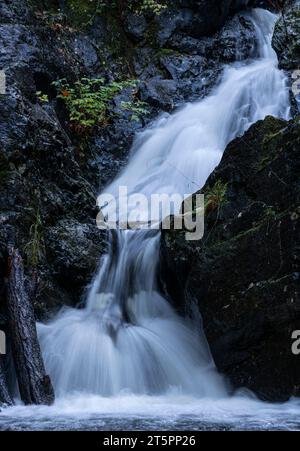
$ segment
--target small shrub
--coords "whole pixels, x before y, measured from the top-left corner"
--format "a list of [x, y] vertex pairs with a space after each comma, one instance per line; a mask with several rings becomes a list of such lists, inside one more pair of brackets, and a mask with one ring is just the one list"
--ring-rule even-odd
[[27, 244], [26, 244], [24, 248], [27, 258], [28, 264], [32, 267], [36, 267], [38, 264], [41, 258], [45, 253], [45, 249], [43, 233], [43, 226], [39, 211], [36, 214], [35, 221], [31, 226], [29, 232], [29, 240]]
[[140, 117], [144, 116], [148, 114], [146, 107], [148, 104], [137, 99], [133, 100], [135, 101], [126, 101], [128, 102], [122, 101], [121, 104], [121, 108], [132, 113], [131, 120], [136, 120], [137, 122], [140, 118]]
[[38, 100], [43, 103], [48, 103], [49, 101], [49, 97], [48, 95], [41, 92], [42, 91], [37, 91], [36, 94]]
[[215, 184], [210, 190], [205, 193], [205, 211], [208, 212], [216, 210], [220, 210], [221, 207], [227, 202], [226, 198], [227, 190], [227, 183], [223, 183], [220, 179]]
[[[167, 6], [164, 1], [150, 0], [129, 0], [125, 1], [115, 0], [99, 0], [98, 3], [98, 11], [103, 11], [108, 8], [111, 9], [116, 9], [120, 10], [121, 8], [125, 9], [130, 10], [138, 14], [145, 12], [145, 13], [149, 12], [153, 13], [157, 15], [161, 14], [162, 11], [167, 8]], [[81, 1], [79, 0], [69, 0], [72, 1]]]
[[[58, 91], [58, 98], [62, 99], [65, 103], [69, 112], [70, 120], [70, 124], [76, 131], [81, 132], [89, 130], [95, 126], [106, 126], [112, 115], [112, 110], [113, 106], [112, 101], [121, 91], [127, 88], [135, 88], [137, 84], [137, 80], [130, 80], [119, 82], [113, 81], [106, 84], [103, 78], [95, 79], [83, 78], [71, 86], [66, 79], [59, 80], [54, 83]], [[136, 114], [144, 114], [142, 107], [145, 103], [133, 98], [132, 102], [123, 102], [124, 109], [130, 110]]]
[[168, 7], [167, 6], [164, 2], [158, 2], [155, 0], [143, 0], [144, 1], [138, 3], [141, 3], [138, 10], [141, 12], [152, 12], [157, 15], [161, 14], [163, 10], [164, 10]]
[[148, 13], [152, 13], [159, 15], [167, 6], [163, 1], [151, 0], [126, 0], [128, 1], [120, 0], [67, 0], [67, 4], [69, 9], [69, 15], [72, 22], [82, 26], [91, 25], [98, 14], [112, 14], [120, 16], [129, 11], [131, 11], [137, 14]]
[[69, 9], [69, 13], [68, 14], [69, 18], [74, 25], [85, 26], [92, 24], [96, 15], [101, 13], [103, 9], [103, 1], [97, 0], [67, 0], [67, 5]]

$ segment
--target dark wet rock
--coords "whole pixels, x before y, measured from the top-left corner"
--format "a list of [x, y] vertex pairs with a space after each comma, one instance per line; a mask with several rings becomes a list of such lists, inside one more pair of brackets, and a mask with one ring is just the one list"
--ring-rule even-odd
[[173, 100], [178, 106], [185, 100], [196, 100], [201, 98], [208, 93], [209, 89], [215, 85], [222, 72], [221, 66], [211, 60], [210, 61], [202, 56], [194, 56], [175, 54], [168, 54], [160, 57], [160, 63], [167, 73], [176, 84], [176, 91], [173, 96]]
[[113, 180], [127, 163], [129, 155], [128, 151], [132, 144], [135, 132], [140, 131], [142, 126], [144, 123], [142, 119], [134, 119], [125, 120], [123, 119], [118, 120], [99, 136], [95, 137], [92, 145], [95, 152], [94, 158], [90, 163], [92, 167], [98, 169], [101, 175], [99, 181], [99, 192], [105, 188], [107, 184]]
[[[56, 298], [55, 305], [68, 303], [80, 297], [80, 289], [74, 299], [67, 298], [58, 283], [54, 288], [49, 281], [49, 273], [56, 274], [55, 263], [52, 267], [48, 257], [51, 245], [47, 240], [48, 226], [53, 227], [62, 218], [66, 217], [75, 218], [79, 221], [91, 223], [96, 216], [95, 200], [96, 194], [95, 188], [98, 184], [98, 168], [90, 167], [89, 160], [91, 153], [83, 153], [71, 145], [70, 139], [62, 128], [53, 109], [49, 106], [45, 108], [25, 102], [20, 95], [18, 99], [6, 103], [6, 133], [2, 133], [3, 144], [5, 151], [1, 153], [0, 164], [1, 179], [0, 184], [0, 215], [1, 219], [0, 246], [3, 258], [5, 258], [5, 249], [9, 238], [17, 243], [23, 254], [28, 256], [29, 266], [32, 259], [38, 257], [38, 264], [41, 268], [39, 289], [37, 298], [44, 304], [46, 299], [49, 305], [54, 305], [53, 298]], [[77, 253], [85, 252], [86, 244], [83, 240], [78, 240]], [[82, 172], [86, 167], [90, 175], [84, 179]], [[93, 173], [95, 178], [95, 186], [89, 182], [88, 178], [92, 179]], [[95, 257], [91, 254], [91, 258], [97, 262], [99, 257]], [[73, 280], [74, 287], [80, 285]], [[33, 251], [39, 255], [33, 257]], [[47, 267], [46, 274], [42, 267]], [[93, 226], [96, 230], [95, 222]]]
[[286, 70], [289, 76], [289, 83], [291, 95], [292, 111], [295, 116], [299, 112], [300, 104], [300, 74], [299, 70], [300, 66], [300, 6], [299, 2], [291, 2], [291, 5], [288, 4], [284, 9], [276, 24], [273, 37], [272, 44], [277, 54], [279, 62], [279, 67]]
[[135, 42], [139, 42], [144, 40], [145, 38], [146, 32], [148, 28], [148, 23], [143, 15], [140, 15], [129, 13], [125, 19], [125, 30], [130, 39], [131, 39]]
[[255, 43], [256, 45], [254, 25], [251, 22], [241, 15], [236, 15], [234, 18], [227, 22], [220, 32], [219, 32], [214, 40], [211, 50], [211, 55], [213, 55], [220, 61], [227, 63], [243, 60], [255, 55]]
[[[231, 18], [232, 13], [242, 8], [248, 2], [174, 2], [164, 11], [148, 23], [148, 28], [141, 32], [139, 44], [133, 54], [133, 63], [137, 76], [148, 84], [142, 87], [143, 92], [149, 85], [149, 98], [152, 98], [153, 80], [173, 80], [176, 84], [176, 91], [173, 95], [173, 105], [176, 106], [185, 101], [196, 100], [206, 95], [219, 78], [224, 63], [232, 62], [237, 59], [242, 60], [253, 56], [255, 48], [255, 35], [254, 28], [251, 22], [241, 15]], [[170, 102], [163, 101], [159, 107], [155, 100], [156, 106], [166, 110], [170, 110]], [[204, 23], [207, 29], [201, 29], [201, 24], [196, 24], [197, 20]], [[217, 20], [213, 18], [214, 14], [219, 16]], [[197, 27], [197, 34], [192, 30]], [[162, 84], [168, 86], [167, 82], [163, 81]], [[220, 27], [226, 22], [224, 26], [220, 31]]]
[[[74, 303], [76, 303], [76, 297], [84, 288], [91, 275], [95, 272], [99, 262], [99, 259], [106, 249], [105, 243], [106, 233], [97, 229], [94, 223], [88, 224], [69, 219], [65, 219], [58, 222], [55, 226], [47, 228], [45, 232], [45, 240], [48, 251], [48, 261], [54, 269], [53, 276], [66, 291], [74, 296]], [[81, 298], [77, 298], [78, 304]]]
[[149, 39], [158, 47], [164, 47], [174, 33], [181, 33], [184, 35], [199, 39], [205, 36], [211, 36], [219, 30], [230, 16], [247, 6], [250, 2], [247, 0], [228, 0], [218, 1], [206, 0], [194, 1], [176, 0], [167, 2], [168, 7], [158, 15], [154, 17], [150, 14], [145, 16], [138, 14], [128, 14], [125, 18], [125, 32], [135, 43]]
[[224, 24], [229, 15], [246, 6], [248, 2], [247, 0], [236, 1], [234, 0], [225, 0], [221, 1], [201, 0], [195, 1], [185, 0], [176, 0], [173, 4], [180, 8], [180, 15], [175, 13], [176, 20], [171, 14], [163, 13], [157, 20], [163, 24], [166, 29], [169, 23], [169, 28], [175, 30], [183, 31], [191, 37], [198, 38], [211, 35], [218, 31]]
[[170, 38], [175, 31], [183, 31], [188, 29], [188, 34], [191, 35], [191, 24], [193, 20], [193, 12], [187, 9], [177, 10], [168, 9], [156, 18], [156, 23], [157, 35], [156, 39], [159, 47], [163, 47]]
[[226, 63], [249, 58], [255, 53], [255, 31], [252, 22], [241, 14], [238, 14], [228, 20], [223, 28], [212, 37], [205, 37], [198, 39], [179, 33], [175, 33], [168, 42], [168, 47], [179, 53], [193, 55], [193, 54], [205, 57], [216, 63]]
[[205, 57], [216, 62], [221, 62], [226, 63], [246, 59], [254, 55], [255, 47], [255, 31], [252, 23], [243, 16], [238, 14], [227, 22], [220, 32], [213, 37], [209, 37], [198, 39], [180, 34], [174, 34], [167, 45], [176, 52], [183, 53], [193, 54]]
[[297, 4], [290, 8], [282, 15], [280, 17], [275, 27], [272, 44], [278, 56], [280, 67], [287, 70], [292, 70], [299, 69], [300, 65], [300, 4]]
[[204, 37], [200, 39], [197, 39], [179, 32], [175, 32], [171, 37], [168, 42], [169, 47], [176, 52], [183, 54], [206, 56], [209, 51], [211, 51], [213, 44], [213, 39], [210, 37]]
[[70, 50], [73, 55], [80, 61], [85, 70], [85, 71], [93, 73], [101, 72], [101, 64], [98, 57], [97, 50], [93, 44], [93, 42], [87, 37], [82, 34], [73, 39], [71, 45]]
[[158, 77], [162, 78], [166, 75], [163, 68], [159, 67], [159, 63], [158, 56], [159, 58], [159, 53], [151, 48], [147, 47], [140, 47], [136, 49], [133, 63], [135, 72], [137, 76], [140, 80], [147, 80], [151, 78]]
[[198, 77], [200, 76], [204, 68], [207, 67], [207, 61], [204, 57], [200, 56], [186, 56], [170, 52], [170, 54], [162, 55], [160, 58], [160, 62], [171, 78], [177, 81], [181, 79], [184, 75], [185, 78]]
[[172, 108], [181, 104], [185, 101], [197, 100], [208, 94], [222, 74], [224, 64], [249, 58], [255, 54], [255, 31], [252, 23], [242, 15], [238, 15], [228, 21], [222, 30], [213, 37], [204, 37], [197, 39], [177, 31], [173, 34], [163, 47], [156, 50], [148, 48], [138, 48], [134, 62], [136, 72], [140, 79], [146, 79], [141, 88], [143, 99], [149, 99], [149, 103], [154, 106], [168, 111]]
[[164, 110], [172, 110], [174, 107], [174, 99], [176, 95], [176, 90], [177, 84], [172, 80], [164, 80], [156, 78], [153, 78], [142, 84], [141, 88], [141, 96], [142, 100], [147, 102], [155, 107], [160, 108]]
[[197, 39], [179, 34], [174, 34], [167, 44], [167, 48], [160, 50], [157, 55], [161, 67], [167, 76], [176, 82], [176, 95], [174, 98], [176, 104], [180, 104], [184, 100], [195, 100], [200, 98], [207, 94], [221, 76], [223, 65], [234, 61], [247, 59], [255, 54], [255, 31], [252, 23], [241, 15], [237, 15], [228, 21], [221, 31], [212, 37]]
[[298, 356], [292, 355], [292, 332], [300, 329], [299, 273], [300, 219], [299, 203], [300, 197], [299, 172], [300, 126], [298, 121], [286, 122], [270, 117], [257, 123], [241, 138], [236, 139], [227, 147], [221, 163], [210, 177], [202, 191], [207, 198], [205, 234], [201, 241], [186, 241], [184, 232], [168, 231], [163, 234], [161, 251], [163, 283], [179, 310], [184, 310], [196, 302], [202, 314], [205, 332], [218, 369], [227, 375], [233, 387], [247, 387], [264, 399], [281, 402], [293, 395], [300, 395], [300, 364]]
[[30, 13], [27, 2], [25, 2], [22, 0], [3, 0], [0, 5], [0, 18], [2, 23], [11, 23], [17, 19], [20, 23], [25, 22], [29, 19]]

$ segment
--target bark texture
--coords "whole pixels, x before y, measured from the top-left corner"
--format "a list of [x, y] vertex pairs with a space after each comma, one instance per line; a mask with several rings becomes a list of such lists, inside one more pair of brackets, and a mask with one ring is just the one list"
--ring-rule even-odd
[[52, 404], [54, 401], [54, 391], [49, 377], [46, 373], [38, 340], [33, 305], [26, 289], [26, 284], [24, 274], [22, 259], [17, 249], [9, 247], [9, 263], [7, 283], [7, 306], [13, 355], [21, 399], [26, 404]]
[[2, 363], [2, 358], [0, 355], [0, 407], [1, 405], [2, 404], [7, 405], [11, 405], [14, 403], [13, 402], [10, 395], [8, 390], [7, 383], [4, 370]]

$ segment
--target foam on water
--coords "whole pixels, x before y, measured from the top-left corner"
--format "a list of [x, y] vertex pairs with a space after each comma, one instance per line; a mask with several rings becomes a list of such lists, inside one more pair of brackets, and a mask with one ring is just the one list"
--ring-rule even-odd
[[199, 399], [191, 396], [171, 392], [161, 396], [138, 396], [124, 393], [114, 397], [102, 397], [95, 395], [84, 395], [76, 393], [57, 400], [53, 407], [40, 406], [26, 407], [22, 405], [4, 410], [1, 414], [0, 429], [45, 430], [147, 430], [213, 430], [217, 429], [250, 430], [278, 430], [300, 430], [299, 412], [300, 408], [300, 401], [295, 399], [283, 404], [273, 404], [260, 402], [246, 395], [237, 395], [233, 397], [216, 399], [206, 398]]

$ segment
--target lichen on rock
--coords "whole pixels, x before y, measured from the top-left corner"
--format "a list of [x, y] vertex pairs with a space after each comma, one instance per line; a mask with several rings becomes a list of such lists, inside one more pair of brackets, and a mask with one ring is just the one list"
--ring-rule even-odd
[[299, 269], [300, 195], [299, 178], [294, 175], [300, 173], [300, 125], [298, 120], [287, 122], [270, 116], [251, 127], [246, 134], [230, 143], [225, 152], [221, 163], [208, 180], [202, 192], [209, 197], [217, 184], [226, 187], [226, 202], [206, 212], [204, 238], [197, 242], [189, 242], [185, 240], [184, 232], [164, 231], [161, 248], [161, 263], [163, 284], [180, 310], [191, 303], [196, 302], [202, 315], [205, 332], [218, 369], [227, 375], [233, 387], [247, 387], [264, 399], [275, 401], [287, 400], [291, 395], [300, 396], [300, 369], [297, 357], [291, 353], [291, 331], [300, 329]]

